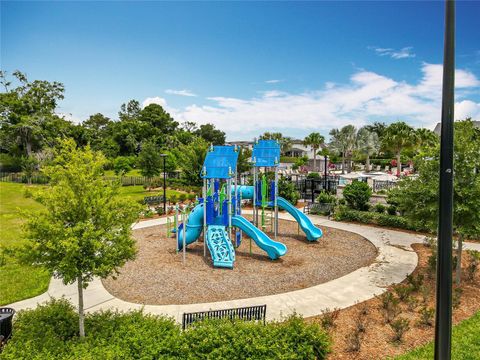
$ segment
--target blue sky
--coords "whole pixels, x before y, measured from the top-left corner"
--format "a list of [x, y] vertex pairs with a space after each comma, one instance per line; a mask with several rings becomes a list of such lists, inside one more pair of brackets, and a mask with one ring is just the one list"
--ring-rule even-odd
[[[56, 80], [66, 84], [66, 97], [57, 111], [78, 122], [97, 112], [116, 118], [120, 104], [134, 98], [145, 104], [153, 102], [162, 104], [179, 121], [211, 122], [226, 132], [229, 140], [250, 139], [264, 131], [280, 131], [287, 135], [301, 138], [313, 130], [326, 135], [331, 128], [353, 123], [359, 126], [378, 120], [387, 122], [404, 120], [415, 126], [433, 127], [440, 117], [444, 8], [443, 2], [249, 2], [245, 3], [135, 2], [9, 2], [1, 1], [1, 69], [11, 72], [16, 69], [26, 72], [30, 79]], [[456, 118], [471, 116], [480, 120], [480, 28], [478, 24], [480, 2], [457, 2], [457, 85]]]

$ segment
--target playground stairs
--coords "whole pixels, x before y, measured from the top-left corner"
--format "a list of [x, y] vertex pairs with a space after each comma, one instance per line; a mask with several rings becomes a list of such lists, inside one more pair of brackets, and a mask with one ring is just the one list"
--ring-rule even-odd
[[235, 252], [232, 244], [228, 236], [225, 226], [217, 225], [208, 225], [207, 241], [207, 245], [210, 251], [214, 266], [217, 267], [233, 268], [233, 264], [235, 260]]

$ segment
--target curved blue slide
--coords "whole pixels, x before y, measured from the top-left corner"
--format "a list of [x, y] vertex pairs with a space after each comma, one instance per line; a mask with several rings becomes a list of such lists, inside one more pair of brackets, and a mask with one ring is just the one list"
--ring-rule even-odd
[[[191, 211], [187, 220], [186, 225], [185, 234], [186, 232], [185, 241], [186, 245], [190, 244], [196, 241], [200, 235], [203, 229], [203, 214], [204, 216], [203, 207], [203, 203], [195, 206], [195, 208]], [[182, 223], [178, 229], [177, 228], [178, 234], [178, 248], [180, 251], [183, 247], [183, 225]]]
[[319, 239], [323, 235], [322, 230], [316, 227], [311, 221], [304, 213], [300, 211], [289, 202], [285, 199], [281, 197], [277, 197], [277, 206], [284, 209], [293, 216], [300, 226], [306, 235], [309, 241], [315, 241]]
[[[319, 239], [323, 234], [321, 230], [314, 225], [308, 217], [304, 213], [300, 211], [284, 198], [278, 196], [277, 200], [277, 204], [280, 208], [284, 209], [293, 216], [300, 226], [306, 235], [309, 241], [315, 241]], [[253, 186], [242, 185], [237, 188], [237, 192], [241, 193], [243, 199], [253, 199], [254, 190]]]
[[287, 251], [287, 246], [279, 242], [274, 241], [268, 237], [265, 233], [253, 225], [253, 224], [243, 217], [238, 215], [232, 217], [232, 226], [237, 227], [243, 231], [254, 240], [257, 245], [268, 254], [269, 258], [274, 260], [284, 255]]

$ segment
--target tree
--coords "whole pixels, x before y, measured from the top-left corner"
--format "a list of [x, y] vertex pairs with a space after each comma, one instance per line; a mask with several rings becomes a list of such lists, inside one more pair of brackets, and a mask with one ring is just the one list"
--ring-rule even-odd
[[[19, 85], [11, 89], [12, 82], [7, 79], [5, 72], [0, 71], [0, 81], [5, 88], [5, 92], [0, 94], [0, 111], [1, 141], [2, 145], [7, 151], [12, 152], [14, 144], [19, 146], [22, 153], [29, 157], [33, 151], [41, 149], [41, 144], [45, 141], [43, 132], [45, 124], [53, 120], [60, 119], [53, 113], [59, 100], [63, 99], [64, 87], [62, 83], [37, 80], [29, 82], [25, 74], [18, 71], [13, 72], [13, 76]], [[57, 138], [62, 131], [56, 131], [55, 135]]]
[[201, 180], [200, 175], [209, 144], [201, 137], [196, 137], [190, 144], [182, 145], [175, 149], [172, 150], [177, 160], [178, 165], [182, 171], [182, 177], [188, 184], [197, 185], [201, 185]]
[[385, 130], [381, 140], [382, 142], [382, 147], [387, 150], [394, 152], [396, 156], [397, 170], [397, 176], [400, 176], [401, 172], [401, 154], [403, 150], [412, 148], [416, 144], [417, 140], [417, 136], [415, 130], [404, 122], [396, 122], [389, 125]]
[[428, 129], [424, 128], [419, 128], [415, 130], [416, 136], [417, 144], [420, 148], [431, 147], [432, 147], [437, 145], [439, 141], [439, 137], [432, 131]]
[[159, 175], [162, 169], [162, 161], [159, 150], [155, 144], [150, 141], [146, 141], [143, 145], [138, 157], [138, 163], [142, 176], [146, 177], [150, 179], [155, 176]]
[[36, 158], [32, 155], [28, 156], [23, 156], [22, 159], [21, 164], [22, 170], [24, 174], [27, 178], [27, 182], [30, 186], [32, 182], [32, 177], [37, 168], [38, 164], [38, 162]]
[[226, 136], [224, 132], [220, 130], [215, 128], [216, 127], [212, 124], [203, 124], [205, 125], [201, 125], [199, 129], [195, 131], [195, 134], [200, 137], [204, 139], [207, 143], [214, 145], [223, 145], [225, 144]]
[[134, 120], [138, 119], [139, 115], [140, 115], [141, 109], [140, 103], [136, 100], [130, 100], [129, 102], [125, 104], [125, 103], [121, 105], [121, 109], [118, 114], [119, 114], [119, 117], [120, 121], [127, 121]]
[[[476, 128], [470, 118], [463, 121], [455, 121], [454, 144], [454, 202], [453, 217], [454, 231], [458, 238], [457, 268], [456, 283], [460, 284], [462, 243], [464, 238], [480, 238], [480, 156], [480, 129]], [[417, 225], [429, 229], [433, 232], [437, 232], [438, 224], [438, 195], [440, 146], [438, 142], [435, 146], [425, 149], [415, 161], [418, 172], [418, 178], [409, 178], [399, 181], [398, 187], [389, 192], [389, 201], [396, 203], [399, 211]]]
[[362, 154], [366, 155], [366, 172], [370, 172], [370, 156], [377, 152], [380, 147], [379, 139], [377, 133], [370, 131], [367, 127], [363, 127], [358, 130], [357, 136], [357, 148]]
[[106, 160], [101, 153], [92, 151], [88, 145], [84, 150], [77, 148], [73, 140], [65, 140], [55, 153], [56, 157], [51, 165], [46, 166], [43, 170], [50, 179], [50, 187], [34, 194], [35, 199], [44, 205], [45, 209], [40, 212], [30, 213], [26, 226], [28, 244], [21, 250], [21, 258], [24, 262], [45, 267], [66, 284], [77, 282], [78, 292], [79, 332], [81, 337], [85, 337], [84, 318], [83, 291], [96, 276], [103, 278], [118, 272], [118, 269], [135, 256], [135, 243], [131, 236], [131, 225], [137, 218], [139, 211], [137, 204], [118, 196], [120, 184], [103, 180], [103, 170]]
[[237, 162], [237, 172], [239, 176], [243, 173], [247, 172], [251, 169], [252, 165], [250, 161], [251, 160], [252, 152], [253, 151], [246, 147], [239, 147], [239, 154]]
[[165, 111], [161, 105], [155, 104], [151, 104], [142, 109], [139, 113], [138, 120], [149, 125], [152, 128], [148, 130], [150, 136], [155, 134], [157, 138], [164, 140], [165, 136], [173, 134], [178, 127], [178, 123]]
[[259, 138], [261, 140], [276, 140], [279, 142], [281, 150], [281, 154], [283, 155], [288, 151], [291, 149], [293, 139], [290, 137], [283, 136], [283, 134], [279, 132], [272, 133], [268, 132], [264, 132]]
[[371, 125], [366, 125], [365, 128], [371, 132], [372, 132], [376, 133], [379, 139], [382, 138], [383, 135], [387, 126], [384, 122], [375, 122]]
[[304, 141], [304, 145], [306, 146], [310, 146], [312, 148], [313, 152], [314, 159], [313, 164], [313, 169], [314, 171], [318, 171], [318, 169], [316, 161], [317, 151], [325, 141], [324, 137], [319, 133], [318, 132], [314, 132], [305, 137]]
[[[357, 129], [352, 125], [347, 125], [340, 129], [332, 129], [329, 134], [331, 136], [331, 140], [329, 146], [332, 152], [340, 154], [342, 158], [342, 174], [346, 173], [345, 172], [345, 159], [348, 158], [350, 159], [352, 155], [356, 145], [356, 137]], [[351, 168], [349, 165], [349, 172]]]

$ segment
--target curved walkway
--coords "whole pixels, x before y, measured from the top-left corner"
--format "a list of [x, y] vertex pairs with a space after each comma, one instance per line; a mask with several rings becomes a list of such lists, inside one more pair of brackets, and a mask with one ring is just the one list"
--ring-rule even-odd
[[[378, 250], [376, 261], [369, 266], [358, 269], [344, 276], [322, 284], [303, 289], [280, 294], [244, 299], [224, 301], [209, 303], [178, 305], [146, 305], [127, 302], [119, 299], [108, 293], [99, 279], [95, 279], [84, 292], [85, 311], [91, 311], [113, 309], [124, 311], [143, 308], [146, 313], [170, 316], [181, 322], [183, 312], [190, 312], [267, 304], [267, 320], [279, 319], [294, 312], [307, 317], [321, 314], [322, 310], [329, 308], [345, 308], [373, 297], [383, 292], [388, 285], [400, 282], [410, 273], [414, 270], [417, 264], [417, 256], [410, 245], [414, 243], [422, 242], [423, 236], [368, 226], [330, 221], [323, 217], [315, 216], [310, 216], [314, 224], [345, 230], [362, 235], [374, 244]], [[18, 310], [29, 308], [33, 308], [52, 297], [60, 297], [64, 296], [74, 304], [78, 303], [76, 283], [66, 286], [58, 279], [52, 278], [47, 292], [36, 297], [7, 305]], [[149, 227], [166, 223], [166, 217], [152, 220], [143, 221], [133, 225], [133, 229]], [[278, 217], [288, 220], [294, 220], [291, 216], [285, 213], [280, 213]], [[478, 246], [480, 250], [480, 244], [473, 244], [474, 249]], [[470, 247], [467, 243], [466, 248]]]

